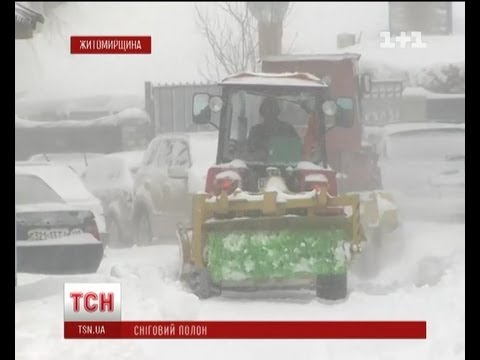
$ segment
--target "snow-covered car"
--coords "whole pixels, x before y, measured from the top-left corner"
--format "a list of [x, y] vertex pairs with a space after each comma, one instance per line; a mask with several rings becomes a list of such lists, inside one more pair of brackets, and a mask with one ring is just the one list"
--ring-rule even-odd
[[94, 214], [89, 210], [80, 210], [76, 207], [67, 203], [40, 177], [29, 172], [27, 168], [18, 167], [15, 171], [16, 243], [16, 272], [61, 274], [72, 273], [90, 273], [96, 271], [103, 257], [103, 248]]
[[204, 191], [208, 169], [215, 163], [217, 150], [218, 132], [214, 132], [179, 133], [163, 134], [153, 139], [146, 150], [142, 165], [138, 171], [134, 187], [134, 218], [135, 238], [138, 245], [150, 244], [154, 238], [175, 238], [177, 223], [191, 219], [192, 199], [191, 195], [199, 191]]
[[464, 125], [433, 123], [399, 124], [385, 126], [383, 139], [381, 150], [381, 157], [382, 177], [384, 188], [395, 192], [403, 215], [417, 219], [464, 219], [465, 213], [465, 129]]
[[102, 154], [94, 153], [42, 153], [40, 154], [36, 154], [30, 157], [28, 161], [41, 162], [51, 162], [55, 164], [63, 165], [67, 165], [73, 170], [80, 176], [83, 174], [89, 163], [93, 159], [103, 155]]
[[108, 246], [115, 247], [129, 246], [133, 245], [132, 219], [133, 190], [135, 175], [142, 163], [144, 151], [132, 151], [108, 154], [91, 160], [88, 167], [82, 177], [84, 184], [91, 193], [101, 200], [106, 218], [107, 224], [107, 229], [109, 234], [108, 241]]
[[39, 177], [63, 199], [67, 203], [79, 210], [89, 210], [94, 214], [102, 242], [106, 244], [108, 237], [104, 212], [101, 201], [89, 192], [78, 175], [70, 168], [64, 165], [57, 165], [52, 163], [32, 162], [15, 162], [15, 170], [20, 169], [25, 173]]

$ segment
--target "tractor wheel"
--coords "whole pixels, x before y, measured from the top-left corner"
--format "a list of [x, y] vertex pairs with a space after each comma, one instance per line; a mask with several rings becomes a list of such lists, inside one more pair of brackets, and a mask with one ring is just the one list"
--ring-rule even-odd
[[207, 269], [195, 269], [191, 274], [188, 282], [191, 289], [193, 293], [201, 299], [206, 299], [212, 297], [221, 295], [221, 288], [215, 286]]
[[322, 275], [317, 276], [316, 287], [316, 295], [320, 298], [326, 300], [341, 300], [347, 298], [347, 273], [334, 274]]

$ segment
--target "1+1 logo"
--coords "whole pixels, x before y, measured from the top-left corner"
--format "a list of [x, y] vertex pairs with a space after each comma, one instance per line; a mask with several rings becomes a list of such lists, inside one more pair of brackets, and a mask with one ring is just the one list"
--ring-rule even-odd
[[389, 31], [384, 31], [379, 33], [382, 38], [380, 45], [381, 48], [426, 48], [427, 44], [422, 41], [422, 33], [418, 31], [414, 31], [410, 32], [410, 36], [406, 31], [402, 31], [399, 36], [392, 36]]

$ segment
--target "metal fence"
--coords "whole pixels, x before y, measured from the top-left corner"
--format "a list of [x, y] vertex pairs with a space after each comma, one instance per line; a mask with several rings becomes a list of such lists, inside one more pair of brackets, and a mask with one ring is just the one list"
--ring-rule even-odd
[[376, 80], [378, 81], [372, 81], [371, 93], [365, 94], [362, 100], [362, 107], [363, 123], [367, 125], [379, 125], [401, 121], [401, 110], [402, 102], [403, 82], [400, 80]]
[[[372, 84], [371, 92], [363, 96], [362, 103], [362, 117], [364, 125], [382, 125], [405, 121], [436, 121], [448, 118], [454, 118], [453, 113], [457, 115], [459, 122], [464, 121], [464, 99], [453, 96], [452, 99], [427, 99], [419, 105], [402, 96], [404, 88], [402, 80], [374, 80]], [[195, 125], [192, 121], [192, 105], [194, 93], [207, 93], [215, 95], [221, 95], [221, 86], [214, 84], [189, 84], [167, 85], [154, 85], [146, 82], [146, 108], [153, 120], [154, 127], [153, 134], [172, 132], [193, 132], [201, 130], [214, 130], [210, 125], [204, 126]], [[212, 122], [219, 124], [219, 113], [212, 113]], [[421, 116], [411, 116], [412, 113], [418, 114], [423, 112]]]
[[[155, 134], [171, 132], [193, 132], [201, 130], [205, 130], [205, 126], [200, 126], [193, 123], [192, 118], [192, 107], [193, 97], [195, 93], [208, 93], [214, 95], [221, 95], [221, 90], [220, 86], [213, 84], [196, 84], [162, 85], [154, 85], [150, 83], [146, 83], [146, 107], [153, 121]], [[218, 124], [218, 114], [212, 113], [212, 122]], [[208, 125], [206, 127], [210, 129], [212, 127]]]

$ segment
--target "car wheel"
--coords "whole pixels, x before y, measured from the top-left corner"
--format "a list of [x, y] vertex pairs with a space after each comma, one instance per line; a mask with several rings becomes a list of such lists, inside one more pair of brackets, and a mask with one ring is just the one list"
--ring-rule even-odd
[[152, 244], [152, 238], [153, 238], [151, 226], [149, 218], [147, 212], [142, 212], [139, 217], [137, 221], [136, 242], [137, 246], [147, 246]]

